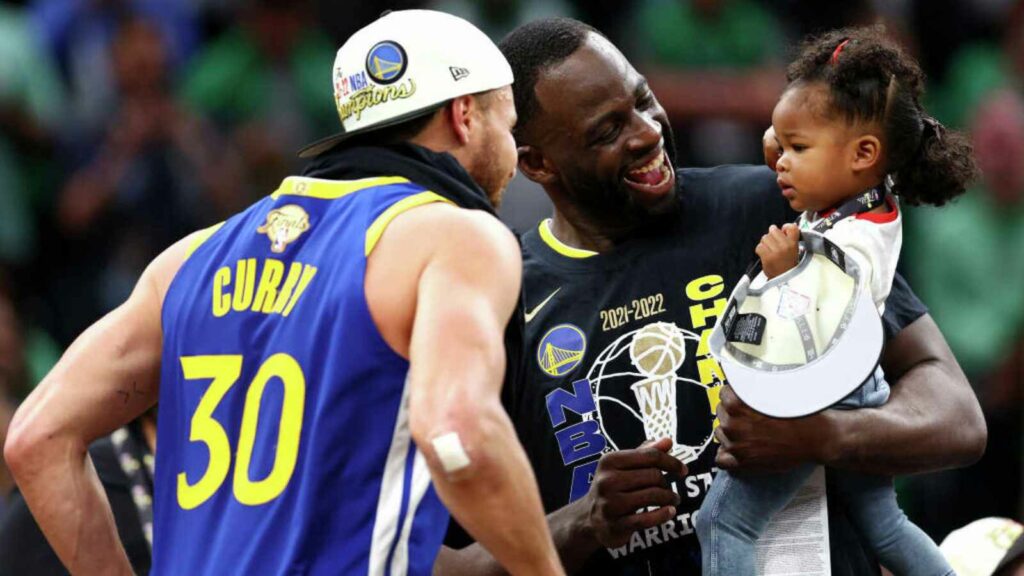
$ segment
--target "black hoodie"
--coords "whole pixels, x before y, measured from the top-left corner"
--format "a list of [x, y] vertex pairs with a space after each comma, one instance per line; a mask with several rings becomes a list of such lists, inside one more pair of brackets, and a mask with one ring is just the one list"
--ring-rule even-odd
[[403, 143], [385, 146], [357, 146], [336, 148], [317, 157], [304, 169], [303, 176], [334, 180], [347, 180], [378, 176], [401, 176], [446, 198], [463, 208], [482, 210], [496, 216], [495, 210], [485, 193], [453, 156], [446, 153], [438, 153], [414, 144]]

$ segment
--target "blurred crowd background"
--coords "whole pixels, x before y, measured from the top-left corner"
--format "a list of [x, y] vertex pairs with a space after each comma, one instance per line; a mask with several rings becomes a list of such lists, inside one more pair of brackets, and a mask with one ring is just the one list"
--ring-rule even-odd
[[[385, 9], [428, 7], [465, 16], [497, 40], [517, 25], [538, 17], [567, 14], [590, 23], [610, 37], [647, 77], [675, 126], [681, 165], [761, 162], [760, 138], [784, 84], [784, 67], [803, 35], [836, 27], [881, 21], [920, 60], [929, 77], [928, 109], [946, 125], [969, 131], [985, 178], [951, 208], [908, 210], [901, 268], [937, 320], [981, 400], [989, 426], [989, 448], [984, 460], [969, 469], [900, 479], [900, 499], [911, 517], [937, 540], [973, 519], [996, 515], [1021, 519], [1024, 347], [1024, 1], [1004, 0], [495, 0], [383, 1], [277, 0], [0, 0], [0, 440], [13, 410], [83, 328], [125, 299], [146, 263], [174, 239], [222, 219], [276, 188], [281, 178], [302, 168], [295, 152], [301, 145], [337, 130], [330, 75], [336, 47]], [[535, 225], [550, 209], [543, 192], [519, 176], [506, 196], [503, 218], [519, 230]], [[12, 481], [0, 465], [0, 496], [11, 490]]]

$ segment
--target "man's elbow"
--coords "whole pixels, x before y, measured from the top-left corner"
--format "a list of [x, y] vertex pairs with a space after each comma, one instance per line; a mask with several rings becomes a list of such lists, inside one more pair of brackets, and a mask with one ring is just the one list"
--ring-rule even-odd
[[959, 422], [951, 429], [955, 430], [955, 435], [959, 440], [957, 444], [958, 465], [962, 467], [972, 465], [981, 459], [986, 450], [988, 434], [986, 420], [979, 401], [970, 384], [957, 365], [955, 373], [961, 383], [960, 390], [964, 393], [957, 395], [951, 395], [951, 398], [959, 398], [957, 410], [949, 416]]
[[494, 450], [500, 442], [503, 414], [499, 405], [493, 410], [476, 405], [471, 409], [460, 404], [431, 413], [416, 415], [415, 411], [411, 414], [410, 423], [412, 437], [433, 471], [442, 473], [452, 482], [486, 475]]
[[70, 446], [67, 442], [68, 438], [58, 433], [49, 422], [36, 417], [41, 412], [34, 410], [30, 399], [16, 412], [8, 429], [3, 448], [4, 461], [16, 481], [20, 485], [37, 475], [42, 468], [51, 463], [62, 453], [68, 453]]
[[959, 394], [948, 394], [948, 408], [943, 415], [934, 422], [936, 432], [943, 435], [948, 457], [946, 466], [952, 468], [966, 467], [974, 464], [982, 458], [986, 450], [988, 434], [985, 417], [977, 398], [964, 377]]
[[987, 445], [987, 425], [984, 416], [979, 408], [976, 415], [962, 426], [961, 437], [961, 453], [963, 460], [961, 466], [969, 466], [979, 461], [985, 453]]
[[25, 421], [24, 408], [16, 413], [9, 426], [3, 448], [4, 462], [16, 480], [25, 475], [32, 464], [32, 456], [36, 454], [40, 439], [30, 428]]

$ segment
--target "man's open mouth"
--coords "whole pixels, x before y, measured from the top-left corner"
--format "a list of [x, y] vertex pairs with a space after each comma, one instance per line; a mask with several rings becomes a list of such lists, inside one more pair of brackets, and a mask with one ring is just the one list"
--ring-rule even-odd
[[628, 172], [624, 179], [631, 187], [645, 194], [661, 196], [671, 190], [674, 180], [674, 172], [668, 160], [667, 153], [662, 149], [660, 154], [643, 166]]

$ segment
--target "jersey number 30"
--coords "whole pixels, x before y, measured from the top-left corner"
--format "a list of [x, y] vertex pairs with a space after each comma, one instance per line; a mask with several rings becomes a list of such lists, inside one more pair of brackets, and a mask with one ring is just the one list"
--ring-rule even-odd
[[[247, 505], [261, 505], [279, 496], [288, 484], [296, 466], [305, 400], [305, 377], [297, 361], [287, 354], [279, 353], [268, 358], [260, 367], [246, 393], [233, 478], [233, 492], [238, 501]], [[205, 443], [209, 451], [209, 463], [202, 477], [195, 484], [189, 484], [184, 471], [177, 474], [177, 497], [180, 507], [186, 510], [194, 509], [206, 501], [222, 486], [228, 475], [231, 459], [231, 447], [225, 429], [213, 416], [214, 411], [241, 375], [243, 359], [241, 355], [181, 356], [184, 379], [189, 380], [213, 380], [201, 399], [191, 421], [189, 441]], [[262, 398], [267, 385], [272, 378], [280, 378], [284, 390], [274, 463], [271, 472], [263, 479], [253, 480], [249, 474]]]

